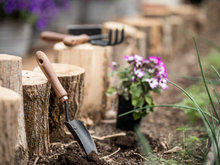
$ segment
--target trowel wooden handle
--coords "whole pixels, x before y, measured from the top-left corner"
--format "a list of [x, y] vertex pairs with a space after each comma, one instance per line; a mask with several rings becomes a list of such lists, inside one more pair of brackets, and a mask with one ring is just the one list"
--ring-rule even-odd
[[89, 41], [89, 36], [85, 34], [81, 34], [83, 35], [75, 36], [70, 36], [72, 35], [67, 36], [63, 39], [63, 43], [67, 46], [73, 46], [84, 43]]
[[68, 36], [70, 36], [70, 35], [58, 33], [54, 32], [47, 31], [43, 32], [41, 34], [41, 39], [45, 40], [46, 41], [56, 42], [63, 41], [64, 38]]
[[67, 100], [68, 100], [67, 93], [63, 87], [58, 79], [56, 74], [49, 60], [45, 54], [41, 51], [38, 51], [36, 54], [36, 58], [37, 62], [44, 74], [51, 83], [53, 88], [54, 89], [56, 94], [61, 101], [63, 102]]

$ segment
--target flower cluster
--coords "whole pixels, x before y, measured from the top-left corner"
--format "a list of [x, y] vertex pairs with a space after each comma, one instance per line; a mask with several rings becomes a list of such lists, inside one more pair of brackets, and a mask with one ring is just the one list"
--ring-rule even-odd
[[[3, 15], [1, 17], [11, 16], [15, 17], [21, 13], [22, 13], [20, 17], [23, 18], [24, 18], [24, 14], [26, 14], [27, 19], [31, 19], [34, 15], [36, 18], [36, 26], [38, 29], [42, 29], [46, 27], [51, 19], [59, 14], [59, 10], [62, 8], [68, 9], [68, 8], [70, 4], [70, 0], [0, 0], [0, 11], [2, 10]], [[0, 13], [1, 15], [1, 11]]]
[[111, 87], [107, 90], [106, 94], [109, 95], [117, 93], [118, 95], [122, 95], [126, 100], [130, 100], [134, 108], [141, 108], [141, 110], [132, 112], [135, 120], [136, 120], [147, 115], [148, 114], [153, 111], [154, 107], [144, 107], [147, 105], [151, 106], [155, 105], [153, 98], [149, 92], [152, 91], [160, 93], [164, 88], [164, 90], [168, 88], [167, 84], [167, 73], [166, 66], [160, 58], [153, 56], [151, 56], [146, 59], [136, 54], [132, 56], [125, 56], [124, 58], [126, 62], [128, 62], [129, 66], [119, 70], [116, 62], [112, 62], [110, 66], [113, 71], [110, 76], [116, 75], [121, 81], [117, 86]]
[[130, 64], [133, 69], [132, 78], [132, 82], [138, 81], [143, 79], [146, 82], [148, 82], [151, 89], [156, 89], [154, 88], [161, 87], [162, 89], [166, 89], [169, 87], [166, 85], [167, 79], [166, 81], [167, 76], [167, 72], [166, 67], [161, 58], [160, 58], [153, 56], [149, 56], [148, 59], [144, 59], [144, 58], [136, 54], [132, 56], [125, 56], [124, 59]]

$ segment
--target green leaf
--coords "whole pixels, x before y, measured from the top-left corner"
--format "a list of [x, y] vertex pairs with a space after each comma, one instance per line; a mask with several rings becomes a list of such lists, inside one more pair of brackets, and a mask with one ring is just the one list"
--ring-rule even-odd
[[145, 95], [145, 101], [146, 101], [148, 105], [152, 105], [152, 97], [148, 95]]
[[180, 127], [175, 130], [177, 131], [181, 131], [192, 130], [190, 128], [186, 127]]
[[139, 119], [142, 117], [142, 113], [139, 111], [137, 111], [133, 113], [134, 120], [138, 120]]
[[190, 138], [185, 140], [188, 142], [190, 142], [199, 141], [200, 139], [194, 136], [190, 136]]
[[106, 95], [109, 96], [116, 93], [116, 91], [115, 87], [111, 87], [107, 90]]
[[132, 97], [132, 105], [135, 107], [137, 107], [139, 99], [138, 97]]
[[115, 70], [108, 74], [109, 77], [112, 77], [116, 74], [118, 74], [118, 72], [119, 71]]
[[130, 88], [130, 92], [133, 98], [134, 97], [140, 97], [140, 96], [143, 91], [140, 85], [138, 84], [140, 83], [132, 83]]

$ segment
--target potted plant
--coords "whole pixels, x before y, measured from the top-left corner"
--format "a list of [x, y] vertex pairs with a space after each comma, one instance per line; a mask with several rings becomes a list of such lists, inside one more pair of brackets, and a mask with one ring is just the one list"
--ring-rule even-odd
[[69, 1], [71, 0], [63, 0], [65, 1], [57, 0], [4, 0], [0, 0], [0, 53], [6, 53], [14, 55], [18, 55], [24, 57], [27, 52], [30, 41], [32, 34], [32, 25], [34, 24], [37, 29], [41, 30], [45, 28], [49, 23], [53, 17], [57, 16], [59, 12], [59, 8], [68, 7]]
[[166, 85], [167, 79], [166, 81], [167, 76], [166, 67], [162, 60], [159, 58], [154, 56], [150, 56], [146, 59], [136, 54], [132, 56], [125, 56], [124, 59], [128, 64], [128, 66], [124, 68], [118, 69], [119, 66], [113, 61], [110, 66], [113, 70], [109, 77], [118, 76], [120, 80], [119, 86], [110, 87], [107, 92], [107, 96], [112, 94], [117, 93], [119, 98], [118, 115], [125, 113], [132, 110], [140, 108], [140, 109], [129, 114], [121, 117], [117, 117], [117, 128], [128, 131], [129, 130], [133, 130], [135, 125], [139, 125], [141, 118], [147, 115], [154, 110], [148, 107], [144, 108], [147, 105], [156, 105], [150, 93], [152, 91], [157, 93], [161, 93], [161, 92], [169, 87]]

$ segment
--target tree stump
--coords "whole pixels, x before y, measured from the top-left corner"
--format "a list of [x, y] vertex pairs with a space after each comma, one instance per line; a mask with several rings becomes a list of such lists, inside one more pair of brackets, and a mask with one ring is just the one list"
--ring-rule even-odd
[[[63, 64], [53, 63], [52, 65], [59, 80], [66, 91], [67, 91], [69, 100], [68, 99], [70, 120], [72, 120], [79, 117], [83, 101], [84, 95], [84, 78], [85, 70], [82, 68], [73, 65]], [[49, 127], [50, 133], [57, 129], [59, 127], [64, 123], [65, 119], [65, 109], [64, 105], [59, 99], [56, 95], [54, 90], [55, 89], [51, 88], [50, 100], [49, 113]], [[41, 67], [34, 68], [34, 72], [42, 73], [43, 74], [40, 68]]]
[[163, 46], [162, 50], [164, 58], [170, 58], [180, 51], [181, 51], [191, 46], [193, 41], [191, 36], [186, 34], [186, 30], [194, 31], [198, 33], [200, 33], [205, 30], [204, 29], [205, 21], [205, 17], [203, 13], [198, 8], [194, 7], [191, 5], [185, 5], [171, 6], [171, 7], [163, 5], [144, 5], [142, 8], [142, 13], [145, 18], [150, 19], [161, 19], [163, 23], [163, 33], [162, 40]]
[[[22, 65], [21, 58], [16, 56], [8, 55], [4, 54], [0, 54], [0, 86], [2, 86], [10, 89], [18, 93], [22, 96]], [[21, 99], [21, 105], [20, 109], [18, 113], [18, 123], [17, 138], [15, 159], [15, 163], [19, 165], [22, 165], [27, 164], [28, 158], [28, 151], [26, 138], [25, 127], [24, 117], [23, 104], [23, 99]]]
[[105, 94], [109, 84], [109, 80], [108, 73], [110, 72], [110, 68], [108, 66], [112, 60], [112, 47], [107, 47], [95, 46], [87, 43], [72, 47], [67, 47], [62, 43], [58, 43], [54, 46], [55, 54], [55, 62], [62, 63], [66, 63], [76, 65], [85, 69], [86, 72], [85, 77], [85, 83], [84, 100], [81, 113], [82, 117], [88, 117], [98, 121], [102, 119], [105, 112], [107, 102], [107, 98]]
[[19, 94], [11, 90], [6, 88], [0, 87], [0, 122], [1, 120], [0, 128], [1, 132], [0, 141], [0, 164], [3, 165], [14, 165], [15, 148], [17, 141], [16, 137], [17, 133], [18, 125], [18, 114], [20, 110], [21, 104], [21, 98]]
[[[108, 33], [109, 29], [114, 30], [118, 29], [120, 30], [124, 28], [125, 31], [124, 40], [121, 44], [113, 46], [113, 61], [114, 61], [120, 65], [122, 67], [126, 66], [127, 64], [123, 57], [126, 55], [131, 55], [138, 54], [144, 57], [146, 57], [146, 49], [149, 49], [147, 48], [146, 39], [146, 33], [143, 32], [132, 26], [126, 24], [115, 22], [105, 22], [103, 25], [103, 33]], [[145, 51], [140, 49], [144, 47]]]
[[24, 110], [25, 122], [25, 126], [27, 138], [27, 142], [29, 150], [29, 157], [33, 156], [34, 154], [41, 155], [45, 155], [49, 150], [49, 121], [48, 117], [49, 107], [49, 99], [50, 95], [51, 85], [48, 81], [42, 74], [31, 71], [23, 70], [22, 73], [23, 95]]
[[153, 18], [135, 17], [126, 17], [128, 18], [123, 18], [119, 20], [120, 22], [133, 26], [146, 33], [147, 39], [146, 37], [147, 51], [147, 56], [151, 55], [162, 56], [163, 50], [162, 52], [163, 44], [163, 20], [159, 18]]

